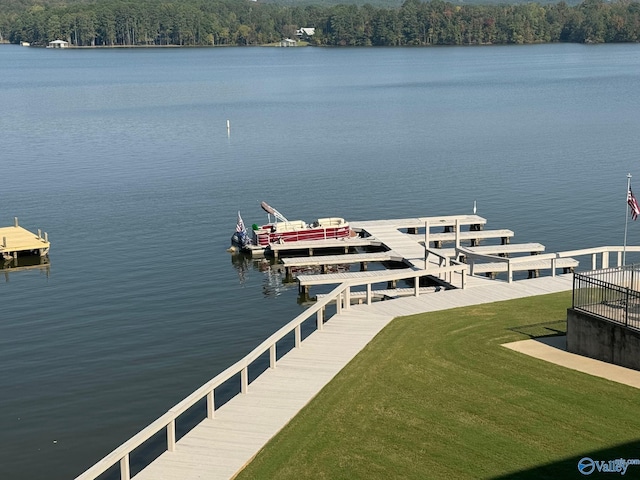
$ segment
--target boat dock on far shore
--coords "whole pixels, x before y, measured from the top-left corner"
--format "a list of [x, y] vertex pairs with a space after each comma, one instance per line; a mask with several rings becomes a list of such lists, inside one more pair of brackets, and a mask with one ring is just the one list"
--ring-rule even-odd
[[7, 227], [0, 227], [0, 253], [5, 261], [10, 260], [17, 260], [19, 256], [27, 256], [27, 255], [44, 257], [48, 255], [50, 247], [47, 231], [43, 233], [39, 228], [36, 234], [18, 225], [18, 218], [14, 216], [14, 225]]

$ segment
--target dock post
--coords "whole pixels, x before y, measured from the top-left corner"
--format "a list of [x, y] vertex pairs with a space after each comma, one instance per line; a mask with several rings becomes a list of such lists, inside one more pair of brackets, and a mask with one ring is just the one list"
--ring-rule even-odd
[[430, 245], [429, 244], [429, 222], [425, 220], [425, 235], [424, 239], [425, 255], [425, 270], [427, 269], [428, 263], [428, 250]]
[[460, 246], [460, 223], [459, 219], [456, 219], [455, 222], [455, 246], [457, 250]]
[[38, 234], [38, 239], [42, 239], [41, 229], [39, 229], [37, 230]]
[[44, 236], [45, 242], [48, 242], [48, 233], [46, 232], [44, 232]]
[[318, 330], [320, 331], [323, 330], [323, 320], [324, 308], [322, 308], [318, 310], [316, 315], [317, 329]]
[[3, 238], [3, 241], [2, 246], [6, 248], [7, 246], [7, 240], [5, 235]]
[[14, 217], [14, 227], [18, 228], [17, 227], [19, 226], [18, 221], [18, 217]]

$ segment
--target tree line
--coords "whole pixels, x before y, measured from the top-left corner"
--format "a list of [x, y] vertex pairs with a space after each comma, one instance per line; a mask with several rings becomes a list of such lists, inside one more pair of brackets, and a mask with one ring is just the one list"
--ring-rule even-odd
[[0, 8], [0, 40], [16, 43], [23, 41], [36, 45], [44, 45], [55, 39], [67, 40], [72, 46], [148, 46], [263, 45], [294, 37], [300, 27], [315, 27], [315, 34], [307, 39], [312, 45], [333, 46], [400, 46], [518, 44], [560, 42], [598, 43], [615, 42], [636, 42], [640, 40], [640, 3], [627, 0], [586, 0], [579, 5], [529, 3], [525, 4], [463, 5], [437, 0], [426, 2], [407, 0], [398, 8], [375, 7], [371, 5], [319, 5], [289, 6], [245, 0], [125, 0], [78, 1], [67, 3], [47, 2], [37, 5], [13, 0], [8, 0], [12, 8]]

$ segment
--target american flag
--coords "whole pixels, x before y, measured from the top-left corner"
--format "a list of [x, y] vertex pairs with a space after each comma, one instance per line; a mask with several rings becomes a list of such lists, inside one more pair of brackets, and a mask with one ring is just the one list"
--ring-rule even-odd
[[638, 217], [640, 214], [640, 205], [639, 205], [637, 200], [633, 194], [631, 188], [629, 188], [628, 193], [627, 202], [631, 210], [631, 215], [633, 220], [635, 221]]
[[238, 217], [237, 221], [236, 232], [241, 233], [246, 233], [246, 229], [245, 227], [239, 211], [238, 212]]

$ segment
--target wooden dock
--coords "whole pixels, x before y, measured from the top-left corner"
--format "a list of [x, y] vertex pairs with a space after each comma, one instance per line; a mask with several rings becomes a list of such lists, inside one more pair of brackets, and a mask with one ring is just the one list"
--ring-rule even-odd
[[[495, 255], [507, 257], [512, 254], [517, 253], [528, 253], [532, 255], [540, 253], [545, 251], [545, 246], [539, 243], [510, 244], [476, 246], [467, 248], [472, 252], [484, 255]], [[449, 258], [455, 258], [458, 253], [455, 248], [443, 248], [439, 250], [440, 254]]]
[[[321, 266], [322, 274], [302, 274], [297, 277], [300, 292], [307, 297], [310, 286], [336, 284], [348, 280], [358, 278], [374, 281], [374, 276], [384, 276], [384, 273], [364, 272], [367, 262], [395, 261], [404, 263], [407, 267], [417, 270], [436, 269], [458, 258], [472, 264], [470, 275], [483, 274], [492, 278], [505, 271], [510, 282], [515, 271], [529, 271], [529, 276], [537, 276], [541, 270], [551, 270], [554, 276], [556, 268], [561, 268], [565, 273], [579, 265], [576, 260], [568, 258], [556, 260], [547, 256], [524, 260], [503, 260], [514, 254], [528, 253], [533, 256], [545, 251], [544, 245], [537, 243], [511, 244], [510, 240], [516, 234], [508, 229], [485, 230], [486, 219], [475, 215], [459, 215], [442, 217], [424, 217], [401, 219], [352, 222], [352, 227], [361, 237], [339, 240], [302, 242], [298, 245], [276, 244], [269, 246], [274, 256], [281, 259], [288, 277], [292, 277], [291, 273], [294, 266]], [[287, 253], [295, 250], [308, 249], [311, 256], [314, 249], [337, 247], [344, 248], [344, 255], [318, 256], [283, 258]], [[361, 272], [327, 273], [329, 264], [361, 263]], [[384, 248], [383, 252], [353, 254], [349, 252], [358, 247], [370, 247], [375, 245]], [[445, 242], [454, 243], [454, 248], [442, 248]], [[489, 245], [479, 245], [485, 241], [490, 241]], [[425, 275], [416, 273], [417, 278]], [[495, 259], [495, 255], [505, 258]], [[500, 245], [492, 244], [498, 241]]]
[[0, 253], [5, 260], [14, 260], [23, 255], [37, 255], [41, 257], [45, 256], [49, 253], [50, 245], [47, 232], [43, 234], [39, 229], [36, 235], [18, 225], [18, 219], [15, 217], [13, 226], [5, 227], [0, 227]]
[[379, 246], [379, 242], [372, 238], [351, 237], [351, 238], [304, 241], [285, 243], [273, 243], [269, 245], [265, 252], [272, 255], [277, 258], [284, 252], [301, 251], [307, 251], [310, 256], [314, 255], [315, 251], [331, 249], [341, 250], [346, 254], [352, 249], [359, 247], [366, 247]]

